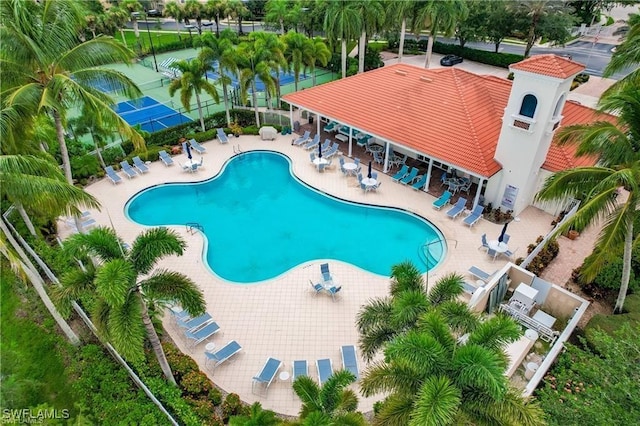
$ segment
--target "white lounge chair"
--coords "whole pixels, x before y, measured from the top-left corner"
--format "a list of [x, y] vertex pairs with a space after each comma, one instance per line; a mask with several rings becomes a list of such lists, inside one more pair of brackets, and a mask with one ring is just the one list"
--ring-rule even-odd
[[134, 166], [139, 172], [143, 174], [149, 172], [149, 169], [145, 163], [137, 156], [134, 156], [132, 160], [134, 164]]
[[206, 148], [201, 145], [194, 139], [190, 139], [189, 141], [191, 148], [200, 154], [203, 154], [205, 151], [206, 153]]
[[121, 161], [120, 164], [122, 168], [122, 170], [129, 179], [136, 177], [138, 174], [126, 160], [125, 161]]
[[482, 212], [483, 214], [484, 207], [480, 205], [477, 205], [469, 215], [464, 219], [463, 223], [470, 226], [471, 228], [482, 216]]
[[274, 358], [268, 358], [260, 372], [252, 378], [252, 393], [256, 394], [256, 386], [264, 388], [264, 392], [263, 396], [267, 396], [268, 389], [273, 380], [282, 364], [281, 361]]
[[320, 386], [321, 386], [332, 376], [333, 372], [332, 363], [331, 359], [320, 359], [316, 361], [316, 364]]
[[224, 347], [215, 352], [205, 352], [205, 365], [210, 366], [212, 370], [213, 370], [229, 359], [234, 355], [241, 351], [242, 347], [234, 340], [228, 342]]
[[184, 332], [187, 342], [187, 348], [192, 349], [200, 343], [204, 341], [212, 336], [217, 333], [220, 329], [219, 325], [216, 322], [212, 321], [207, 323], [201, 327], [194, 330], [188, 330]]
[[359, 370], [357, 361], [356, 350], [355, 346], [351, 345], [346, 346], [342, 346], [340, 347], [342, 357], [343, 369], [347, 370], [354, 374], [357, 380], [359, 377]]
[[105, 170], [107, 176], [111, 181], [114, 185], [118, 183], [122, 182], [122, 178], [115, 171], [112, 166], [106, 166], [104, 170]]
[[173, 159], [168, 155], [166, 151], [162, 150], [160, 151], [159, 152], [159, 157], [160, 159], [167, 167], [173, 165], [174, 163]]
[[228, 143], [228, 139], [226, 134], [224, 132], [223, 128], [217, 128], [216, 130], [218, 139], [220, 143], [224, 144]]

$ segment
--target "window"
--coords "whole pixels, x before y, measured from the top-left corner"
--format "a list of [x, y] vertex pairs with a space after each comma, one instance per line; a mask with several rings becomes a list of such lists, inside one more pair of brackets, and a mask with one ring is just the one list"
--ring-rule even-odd
[[526, 117], [533, 118], [537, 105], [537, 99], [534, 95], [528, 94], [524, 96], [520, 110], [519, 114]]
[[553, 115], [553, 119], [557, 119], [560, 115], [563, 104], [564, 103], [565, 95], [563, 94], [559, 99], [555, 107]]

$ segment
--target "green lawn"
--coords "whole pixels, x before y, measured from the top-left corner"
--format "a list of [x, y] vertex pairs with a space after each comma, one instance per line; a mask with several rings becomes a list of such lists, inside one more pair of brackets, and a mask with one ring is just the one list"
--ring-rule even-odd
[[33, 290], [17, 280], [3, 260], [0, 275], [0, 288], [2, 299], [0, 310], [0, 321], [2, 325], [2, 332], [0, 336], [0, 370], [2, 377], [0, 384], [0, 403], [3, 409], [22, 409], [44, 404], [57, 409], [69, 409], [73, 417], [76, 413], [69, 378], [65, 371], [65, 357], [73, 356], [74, 348], [63, 340], [56, 332], [56, 324], [39, 302]]

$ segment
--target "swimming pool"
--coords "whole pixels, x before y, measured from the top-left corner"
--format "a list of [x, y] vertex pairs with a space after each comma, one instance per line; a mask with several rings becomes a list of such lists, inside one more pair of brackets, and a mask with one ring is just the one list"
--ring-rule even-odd
[[[430, 245], [428, 252], [424, 250], [425, 242], [444, 241], [441, 233], [429, 222], [417, 216], [398, 209], [384, 208], [344, 201], [317, 191], [303, 183], [292, 175], [289, 157], [270, 151], [255, 151], [239, 155], [228, 161], [219, 175], [204, 182], [184, 184], [165, 184], [147, 189], [134, 196], [125, 206], [125, 213], [131, 220], [147, 226], [178, 225], [195, 222], [203, 226], [208, 243], [204, 258], [212, 271], [223, 279], [239, 283], [251, 283], [273, 278], [304, 262], [320, 259], [334, 259], [349, 263], [376, 274], [388, 276], [392, 265], [409, 259], [423, 272], [436, 266], [444, 254], [444, 243]], [[425, 254], [430, 258], [424, 262]]]

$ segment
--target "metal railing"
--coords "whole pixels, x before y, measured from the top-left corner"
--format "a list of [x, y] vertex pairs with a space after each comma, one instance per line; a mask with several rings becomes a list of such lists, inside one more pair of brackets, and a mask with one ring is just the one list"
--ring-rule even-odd
[[527, 328], [536, 330], [542, 339], [553, 344], [559, 333], [531, 318], [523, 311], [515, 308], [507, 304], [500, 304], [499, 310], [508, 314], [521, 324]]

